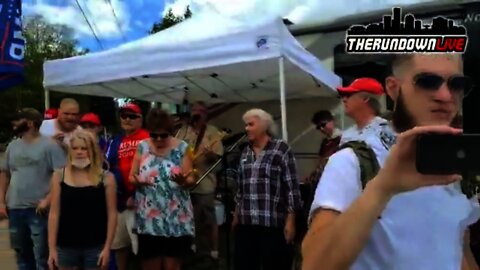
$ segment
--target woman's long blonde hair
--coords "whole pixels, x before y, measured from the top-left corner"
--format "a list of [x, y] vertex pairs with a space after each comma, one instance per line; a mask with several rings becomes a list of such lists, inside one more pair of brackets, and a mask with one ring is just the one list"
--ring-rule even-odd
[[102, 166], [103, 162], [103, 155], [97, 142], [95, 138], [91, 133], [86, 131], [81, 130], [79, 131], [75, 131], [70, 139], [70, 143], [68, 149], [68, 154], [67, 167], [71, 170], [73, 157], [72, 152], [72, 147], [74, 140], [80, 140], [84, 141], [87, 147], [88, 155], [91, 163], [88, 169], [89, 175], [89, 179], [94, 185], [98, 185], [102, 179], [103, 170]]

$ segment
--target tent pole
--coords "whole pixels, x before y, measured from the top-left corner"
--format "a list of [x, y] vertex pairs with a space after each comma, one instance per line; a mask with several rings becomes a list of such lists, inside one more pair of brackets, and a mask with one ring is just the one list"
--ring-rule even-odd
[[49, 98], [50, 100], [49, 90], [45, 89], [44, 92], [44, 101], [45, 111], [49, 109], [50, 107], [50, 102]]
[[286, 90], [285, 79], [284, 62], [284, 58], [283, 56], [279, 58], [279, 76], [280, 90], [281, 110], [282, 132], [282, 139], [287, 142], [288, 142], [287, 122], [286, 107]]

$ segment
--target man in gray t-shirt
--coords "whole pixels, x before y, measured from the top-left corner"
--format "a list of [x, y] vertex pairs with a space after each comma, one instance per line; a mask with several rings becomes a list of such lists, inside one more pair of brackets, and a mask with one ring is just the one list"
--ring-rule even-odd
[[48, 269], [47, 216], [47, 210], [50, 203], [50, 182], [53, 171], [64, 167], [66, 159], [65, 153], [53, 139], [39, 135], [39, 130], [42, 120], [42, 115], [34, 109], [23, 109], [19, 114], [14, 130], [18, 137], [8, 145], [5, 158], [0, 165], [1, 172], [0, 181], [0, 218], [6, 218], [8, 212], [11, 247], [16, 251], [18, 269]]

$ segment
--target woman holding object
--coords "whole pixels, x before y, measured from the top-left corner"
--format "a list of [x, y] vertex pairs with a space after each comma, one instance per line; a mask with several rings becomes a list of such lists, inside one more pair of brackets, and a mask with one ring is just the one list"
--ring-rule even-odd
[[140, 143], [132, 165], [130, 180], [138, 186], [135, 196], [136, 211], [135, 220], [135, 229], [138, 236], [139, 249], [138, 253], [144, 270], [180, 270], [182, 258], [190, 253], [194, 232], [193, 210], [189, 194], [188, 187], [194, 184], [192, 161], [187, 151], [188, 146], [186, 142], [172, 137], [173, 122], [169, 114], [160, 109], [152, 109], [147, 116], [147, 128], [150, 133], [150, 138], [145, 140]]

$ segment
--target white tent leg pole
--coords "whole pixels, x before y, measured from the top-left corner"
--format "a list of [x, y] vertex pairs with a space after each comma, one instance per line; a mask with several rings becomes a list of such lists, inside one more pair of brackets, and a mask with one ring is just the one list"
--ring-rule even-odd
[[50, 102], [49, 98], [50, 100], [49, 90], [45, 89], [44, 92], [44, 99], [45, 111], [49, 109], [50, 107]]
[[284, 61], [284, 57], [280, 57], [279, 60], [279, 72], [280, 92], [281, 110], [282, 132], [282, 139], [288, 142], [287, 120], [286, 107], [286, 89], [285, 80]]

